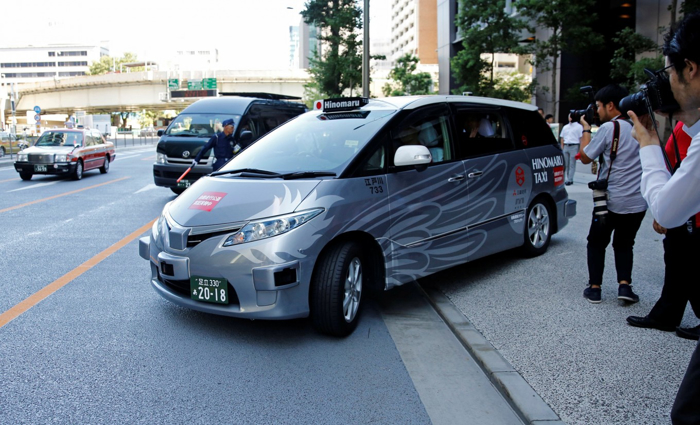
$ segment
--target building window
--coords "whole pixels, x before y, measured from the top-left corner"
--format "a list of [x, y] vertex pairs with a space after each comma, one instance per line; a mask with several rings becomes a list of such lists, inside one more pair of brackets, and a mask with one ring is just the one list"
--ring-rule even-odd
[[86, 66], [88, 65], [87, 61], [73, 61], [69, 62], [58, 62], [58, 66], [60, 67], [71, 66]]
[[50, 57], [54, 57], [56, 56], [56, 52], [54, 52], [50, 51], [49, 53], [48, 51], [48, 56]]

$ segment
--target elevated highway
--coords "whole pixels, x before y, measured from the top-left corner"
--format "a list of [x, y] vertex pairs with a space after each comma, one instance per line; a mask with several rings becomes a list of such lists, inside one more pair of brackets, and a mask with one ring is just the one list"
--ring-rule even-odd
[[187, 80], [216, 77], [218, 92], [264, 92], [303, 97], [303, 86], [310, 80], [306, 70], [255, 70], [231, 71], [190, 72], [185, 71], [178, 73], [163, 71], [149, 71], [75, 77], [50, 81], [23, 84], [16, 86], [18, 97], [16, 112], [18, 118], [23, 117], [37, 105], [41, 107], [43, 114], [71, 114], [77, 111], [84, 111], [89, 114], [149, 110], [181, 109], [199, 98], [183, 98], [171, 99], [168, 95], [168, 79], [178, 78], [185, 88]]

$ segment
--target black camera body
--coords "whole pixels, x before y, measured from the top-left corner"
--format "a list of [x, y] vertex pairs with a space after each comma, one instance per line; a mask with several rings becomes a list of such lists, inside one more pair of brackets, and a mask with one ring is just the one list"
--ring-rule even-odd
[[583, 94], [588, 94], [591, 103], [590, 103], [586, 109], [576, 110], [570, 110], [569, 112], [573, 123], [574, 122], [580, 122], [580, 118], [583, 116], [588, 124], [594, 124], [596, 113], [595, 115], [596, 110], [594, 98], [594, 91], [592, 86], [585, 86], [580, 88], [580, 92]]
[[628, 111], [632, 111], [639, 116], [656, 111], [667, 113], [671, 113], [679, 110], [680, 106], [675, 99], [671, 90], [670, 82], [667, 74], [663, 71], [659, 71], [655, 72], [645, 68], [644, 71], [649, 77], [649, 81], [642, 86], [639, 92], [627, 96], [620, 100], [618, 109], [626, 117]]
[[588, 187], [593, 190], [599, 190], [603, 191], [607, 190], [608, 186], [608, 180], [606, 179], [597, 179], [599, 180], [592, 181], [588, 183]]

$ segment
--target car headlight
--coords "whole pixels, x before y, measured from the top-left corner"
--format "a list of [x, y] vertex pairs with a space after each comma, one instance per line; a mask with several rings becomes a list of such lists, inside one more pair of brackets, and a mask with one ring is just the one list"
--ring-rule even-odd
[[161, 236], [165, 234], [168, 230], [168, 226], [166, 216], [168, 207], [170, 203], [166, 204], [161, 215], [158, 220], [155, 221], [152, 227], [152, 237], [154, 241], [158, 242]]
[[166, 164], [166, 155], [161, 153], [157, 153], [156, 160], [157, 163], [162, 164]]
[[17, 161], [20, 162], [27, 162], [28, 160], [28, 154], [19, 153]]
[[65, 154], [56, 154], [55, 157], [55, 162], [68, 162], [69, 160], [69, 155]]
[[322, 208], [284, 215], [250, 222], [236, 233], [228, 237], [222, 245], [226, 247], [253, 241], [269, 238], [286, 233], [306, 223], [325, 210]]

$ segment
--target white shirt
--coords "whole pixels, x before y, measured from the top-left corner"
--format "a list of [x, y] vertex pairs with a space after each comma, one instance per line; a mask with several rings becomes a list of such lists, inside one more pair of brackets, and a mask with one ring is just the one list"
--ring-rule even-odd
[[642, 194], [648, 204], [653, 216], [660, 225], [667, 228], [673, 228], [682, 225], [700, 210], [700, 131], [700, 127], [697, 123], [688, 129], [688, 133], [693, 137], [685, 159], [672, 177], [665, 164], [661, 147], [656, 145], [647, 146], [639, 150], [643, 171], [641, 185]]
[[564, 141], [564, 144], [580, 144], [580, 140], [582, 136], [583, 132], [583, 128], [581, 124], [576, 122], [572, 122], [565, 125], [562, 129], [560, 136]]

